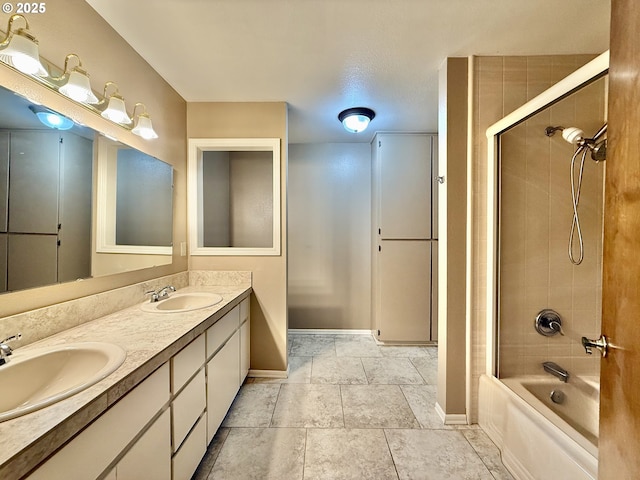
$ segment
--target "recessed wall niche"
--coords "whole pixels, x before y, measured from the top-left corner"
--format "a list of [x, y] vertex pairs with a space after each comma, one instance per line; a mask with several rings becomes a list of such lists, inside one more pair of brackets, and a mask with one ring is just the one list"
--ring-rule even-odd
[[190, 249], [192, 255], [280, 255], [280, 139], [190, 139], [189, 144], [189, 215]]

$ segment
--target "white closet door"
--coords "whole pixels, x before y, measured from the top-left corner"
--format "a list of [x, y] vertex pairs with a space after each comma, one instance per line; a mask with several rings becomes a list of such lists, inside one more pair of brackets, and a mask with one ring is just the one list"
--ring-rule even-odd
[[408, 341], [423, 342], [431, 340], [431, 242], [427, 240], [382, 240], [378, 254], [379, 310], [379, 320], [380, 340], [389, 342], [396, 341]]
[[382, 239], [422, 239], [431, 238], [431, 185], [431, 137], [426, 135], [385, 135], [378, 136], [379, 148], [379, 157], [380, 215], [378, 228], [382, 229], [380, 235]]

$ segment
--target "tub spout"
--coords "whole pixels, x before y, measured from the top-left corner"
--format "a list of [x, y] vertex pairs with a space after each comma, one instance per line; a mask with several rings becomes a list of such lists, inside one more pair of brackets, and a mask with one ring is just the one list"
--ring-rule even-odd
[[545, 371], [555, 376], [563, 382], [567, 382], [569, 377], [569, 373], [564, 369], [555, 363], [553, 362], [543, 362], [542, 365]]

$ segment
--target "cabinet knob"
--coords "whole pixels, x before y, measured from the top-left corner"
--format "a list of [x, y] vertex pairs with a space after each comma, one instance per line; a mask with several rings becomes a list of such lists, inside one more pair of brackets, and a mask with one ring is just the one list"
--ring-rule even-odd
[[439, 184], [444, 184], [445, 180], [445, 176], [437, 176], [436, 179], [437, 180]]

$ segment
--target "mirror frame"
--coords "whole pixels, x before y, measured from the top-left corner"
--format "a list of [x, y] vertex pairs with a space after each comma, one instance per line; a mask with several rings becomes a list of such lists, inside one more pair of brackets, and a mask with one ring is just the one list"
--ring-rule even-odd
[[[116, 188], [117, 154], [113, 155], [111, 150], [118, 147], [112, 143], [117, 142], [127, 148], [132, 148], [116, 140], [106, 141], [108, 137], [98, 134], [96, 151], [97, 165], [96, 198], [96, 253], [103, 253], [173, 255], [173, 246], [125, 245], [116, 244]], [[173, 196], [173, 167], [167, 163], [172, 169], [172, 198]]]
[[608, 72], [609, 64], [609, 51], [606, 51], [542, 93], [491, 126], [486, 130], [487, 142], [487, 231], [486, 253], [487, 257], [486, 320], [486, 366], [485, 373], [490, 376], [495, 376], [497, 369], [496, 363], [498, 306], [498, 261], [499, 257], [498, 244], [498, 199], [497, 195], [499, 160], [499, 135], [513, 126], [546, 108], [577, 90], [586, 84]]
[[[211, 256], [279, 256], [281, 252], [281, 163], [280, 138], [189, 138], [188, 143], [188, 171], [187, 188], [188, 196], [187, 201], [189, 244], [190, 255]], [[208, 151], [266, 151], [272, 153], [273, 189], [273, 210], [272, 247], [263, 248], [239, 247], [202, 247], [203, 230], [202, 225], [202, 161], [203, 153]]]

